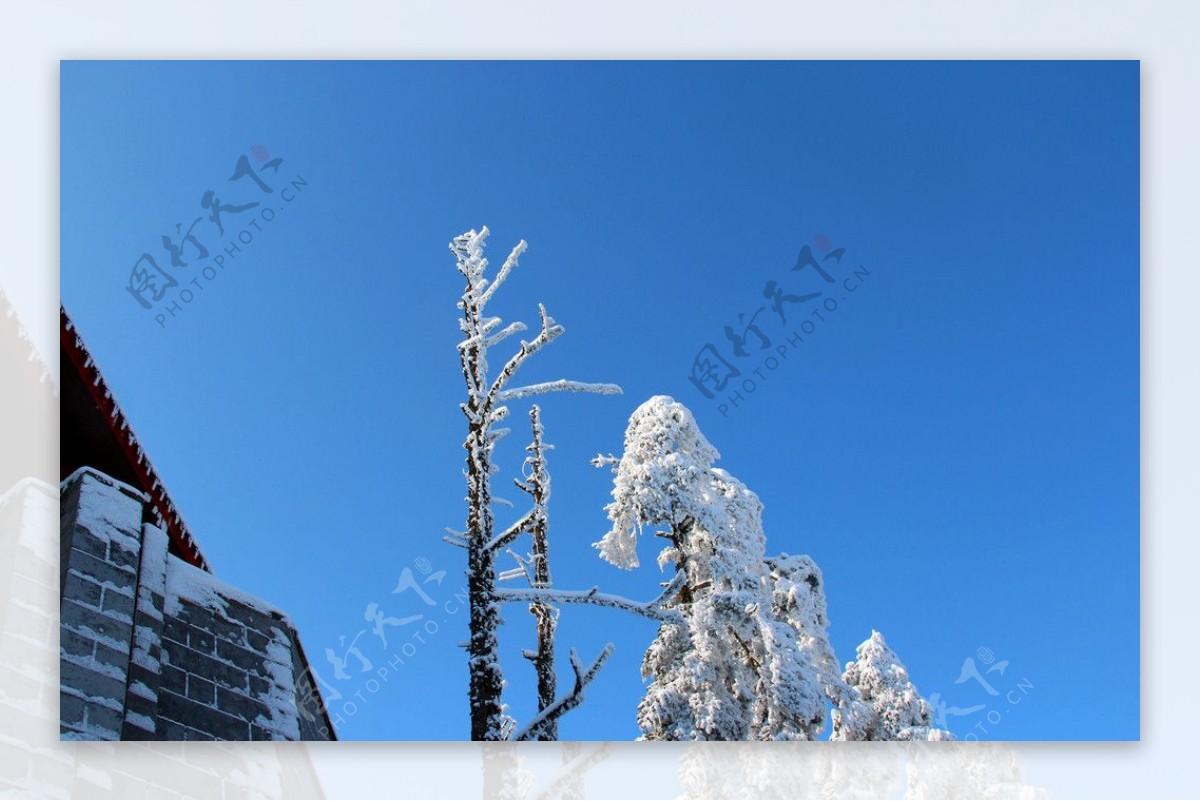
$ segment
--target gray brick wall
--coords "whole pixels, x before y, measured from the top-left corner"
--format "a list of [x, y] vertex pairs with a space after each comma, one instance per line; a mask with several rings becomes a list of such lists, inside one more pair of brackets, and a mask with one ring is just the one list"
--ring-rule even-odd
[[119, 740], [123, 725], [133, 625], [133, 602], [138, 582], [142, 515], [146, 497], [133, 489], [95, 472], [82, 472], [66, 485], [60, 515], [62, 596], [60, 606], [60, 703], [61, 733], [64, 739]]
[[282, 613], [264, 605], [247, 604], [245, 596], [212, 581], [202, 572], [180, 562], [173, 562], [168, 572], [168, 603], [172, 612], [164, 624], [163, 651], [162, 717], [187, 739], [201, 739], [213, 734], [219, 739], [300, 739], [299, 716], [295, 698], [293, 653], [289, 624]]
[[61, 734], [64, 739], [187, 740], [325, 740], [335, 738], [310, 674], [293, 624], [282, 611], [169, 554], [167, 536], [160, 528], [142, 523], [145, 498], [135, 490], [94, 471], [82, 471], [64, 484], [61, 496]]
[[162, 529], [146, 524], [142, 532], [142, 550], [133, 618], [134, 626], [123, 725], [121, 738], [125, 740], [142, 740], [161, 739], [158, 718], [159, 692], [161, 680], [161, 641], [164, 624], [164, 604], [166, 589], [166, 570], [168, 557], [168, 536]]

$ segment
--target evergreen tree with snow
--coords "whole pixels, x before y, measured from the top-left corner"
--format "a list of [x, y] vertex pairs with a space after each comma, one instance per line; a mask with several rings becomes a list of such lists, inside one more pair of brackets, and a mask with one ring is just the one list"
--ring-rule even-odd
[[828, 633], [829, 623], [822, 571], [809, 556], [783, 554], [765, 559], [768, 572], [766, 578], [774, 615], [793, 629], [799, 646], [818, 673], [823, 690], [832, 704], [833, 725], [830, 740], [866, 740], [876, 727], [875, 712], [862, 698], [858, 690], [845, 682]]
[[673, 563], [676, 573], [664, 594], [664, 604], [682, 615], [664, 622], [643, 660], [643, 676], [652, 680], [637, 713], [644, 740], [730, 740], [811, 739], [824, 724], [824, 700], [818, 674], [797, 641], [793, 629], [773, 614], [764, 561], [765, 538], [761, 526], [762, 505], [757, 496], [731, 474], [712, 465], [720, 456], [700, 431], [688, 408], [668, 397], [654, 396], [631, 415], [621, 459], [599, 460], [614, 465], [613, 502], [606, 508], [612, 527], [596, 545], [604, 559], [623, 569], [638, 567], [637, 542], [646, 525], [669, 542], [657, 558], [660, 568]]
[[845, 683], [858, 691], [862, 698], [873, 710], [875, 718], [864, 739], [912, 741], [919, 740], [949, 740], [954, 738], [949, 732], [934, 725], [934, 710], [909, 679], [908, 671], [878, 631], [873, 631], [871, 637], [856, 648], [856, 661], [847, 663], [843, 677]]

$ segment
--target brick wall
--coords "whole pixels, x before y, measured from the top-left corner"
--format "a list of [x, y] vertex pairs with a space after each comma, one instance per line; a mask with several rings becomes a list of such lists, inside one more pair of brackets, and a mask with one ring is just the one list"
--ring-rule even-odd
[[67, 487], [60, 500], [61, 589], [60, 616], [60, 713], [64, 739], [119, 739], [123, 725], [133, 626], [133, 609], [140, 555], [142, 508], [147, 499], [140, 492], [95, 473], [80, 473]]
[[169, 554], [166, 533], [144, 521], [147, 498], [135, 489], [86, 468], [63, 483], [61, 498], [61, 734], [64, 739], [109, 740], [333, 740], [334, 736], [307, 667], [294, 626], [282, 611]]

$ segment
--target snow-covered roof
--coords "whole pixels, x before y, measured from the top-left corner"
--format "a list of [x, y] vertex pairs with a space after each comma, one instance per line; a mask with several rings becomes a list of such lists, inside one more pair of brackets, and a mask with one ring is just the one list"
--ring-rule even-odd
[[[103, 419], [120, 453], [106, 455], [123, 461], [136, 485], [147, 495], [178, 556], [193, 566], [211, 572], [210, 567], [191, 532], [116, 400], [66, 310], [60, 306], [60, 347], [63, 358], [60, 368], [64, 387], [69, 380], [68, 369], [79, 379], [91, 403]], [[68, 402], [64, 392], [63, 404]]]

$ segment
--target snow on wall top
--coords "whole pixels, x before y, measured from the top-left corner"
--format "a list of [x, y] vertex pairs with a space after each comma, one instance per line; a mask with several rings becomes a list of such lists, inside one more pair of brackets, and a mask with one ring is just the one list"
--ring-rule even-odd
[[97, 536], [113, 541], [121, 540], [126, 550], [137, 552], [141, 528], [142, 509], [148, 497], [137, 489], [92, 468], [83, 467], [78, 469], [60, 484], [60, 497], [75, 485], [80, 485], [80, 494], [76, 514], [76, 522]]
[[238, 624], [239, 613], [230, 609], [231, 603], [247, 607], [275, 620], [279, 624], [253, 625], [259, 632], [268, 636], [265, 646], [252, 646], [254, 664], [238, 664], [238, 657], [209, 656], [234, 667], [266, 674], [271, 680], [253, 694], [266, 710], [256, 716], [253, 723], [271, 733], [272, 740], [300, 740], [299, 711], [295, 686], [296, 660], [303, 660], [303, 655], [294, 651], [291, 633], [295, 631], [295, 626], [285, 613], [263, 600], [177, 558], [168, 556], [164, 614], [177, 618], [184, 610], [184, 602], [198, 608], [218, 619]]
[[164, 610], [166, 614], [176, 616], [182, 611], [181, 601], [185, 601], [228, 618], [228, 601], [235, 601], [265, 614], [277, 617], [282, 623], [291, 626], [292, 622], [285, 612], [262, 599], [220, 579], [214, 575], [176, 558], [169, 558], [167, 565], [167, 591]]

